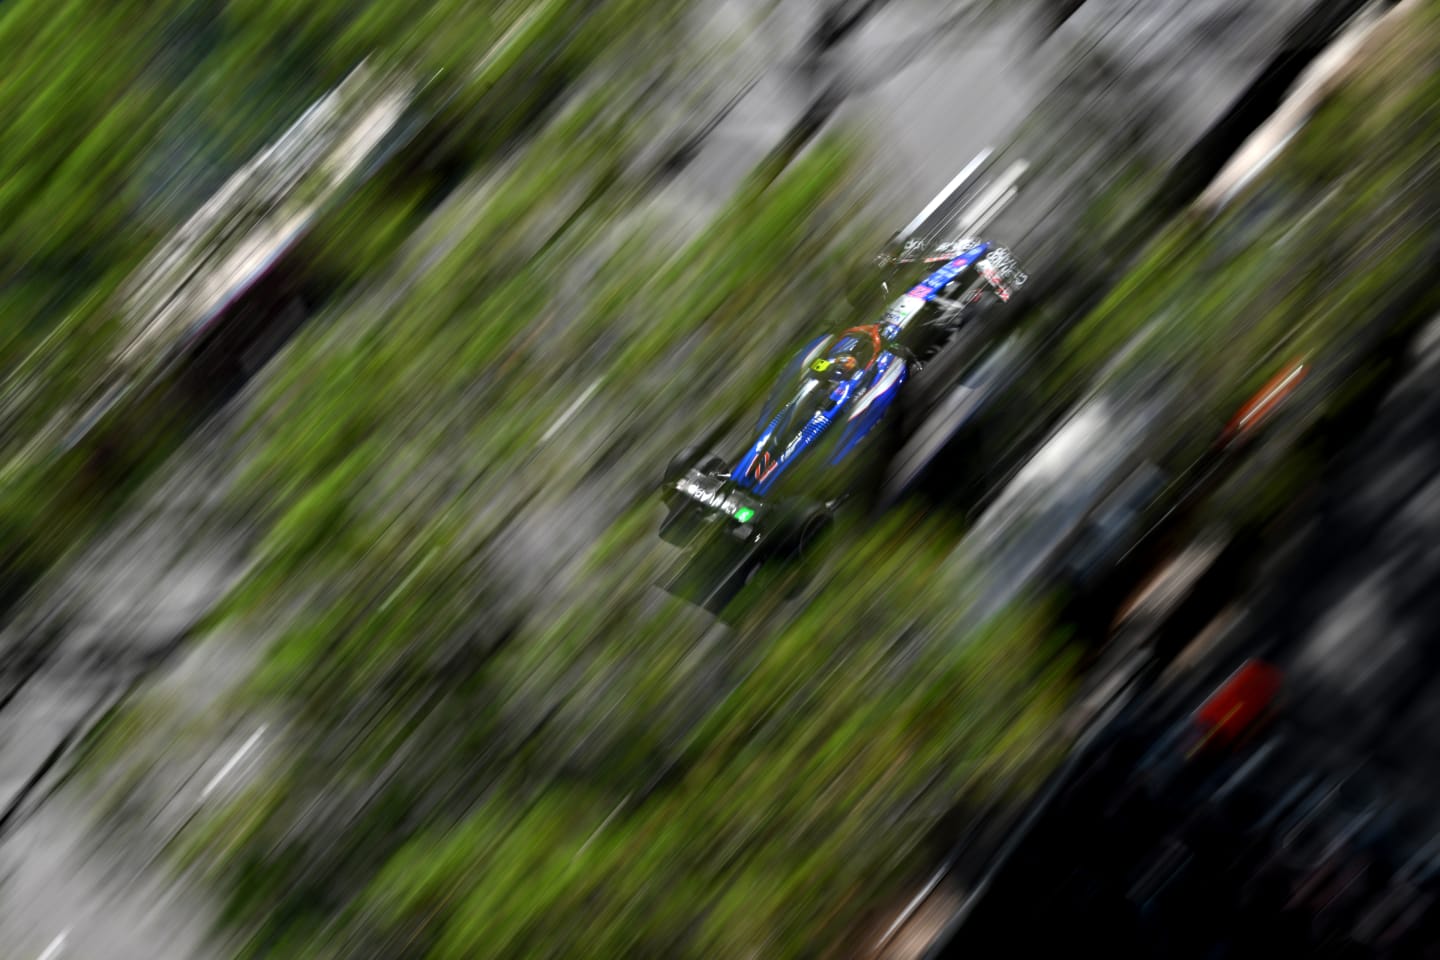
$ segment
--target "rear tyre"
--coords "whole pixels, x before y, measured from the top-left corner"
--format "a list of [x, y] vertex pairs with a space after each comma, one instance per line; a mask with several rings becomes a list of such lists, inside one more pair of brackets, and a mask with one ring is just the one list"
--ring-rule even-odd
[[827, 507], [817, 507], [805, 517], [801, 528], [798, 534], [798, 555], [803, 556], [808, 554], [830, 529], [834, 521], [834, 513]]
[[834, 522], [834, 512], [828, 505], [816, 504], [800, 509], [786, 524], [786, 531], [780, 543], [778, 552], [787, 560], [797, 560], [808, 554], [829, 529]]
[[705, 473], [717, 473], [724, 468], [724, 460], [717, 456], [703, 457], [703, 448], [696, 446], [690, 446], [683, 449], [670, 460], [663, 475], [665, 484], [670, 485], [682, 478], [693, 467]]
[[663, 475], [664, 483], [668, 486], [681, 479], [698, 460], [702, 454], [701, 448], [694, 446], [688, 446], [679, 452], [668, 462]]
[[700, 461], [701, 448], [692, 446], [684, 449], [669, 461], [663, 475], [661, 495], [663, 502], [673, 506], [681, 497], [675, 489], [675, 484], [694, 468], [706, 473], [714, 474], [720, 472], [724, 466], [722, 459], [713, 455]]

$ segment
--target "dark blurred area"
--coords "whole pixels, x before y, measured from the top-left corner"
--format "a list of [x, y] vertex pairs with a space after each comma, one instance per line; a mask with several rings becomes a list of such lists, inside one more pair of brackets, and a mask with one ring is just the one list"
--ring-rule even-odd
[[0, 7], [1, 122], [0, 281], [0, 955], [22, 957], [939, 957], [1088, 951], [1127, 957], [1440, 956], [1436, 613], [1440, 525], [1440, 3], [1430, 0], [724, 0], [121, 3], [12, 1]]
[[1398, 466], [1433, 456], [1437, 422], [1434, 323], [1423, 330], [1367, 423], [1332, 460], [1304, 509], [1255, 563], [1258, 574], [1225, 598], [1226, 607], [1188, 642], [1174, 663], [1097, 730], [1009, 852], [944, 955], [1003, 949], [1040, 953], [1084, 941], [1121, 956], [1432, 956], [1436, 949], [1436, 779], [1431, 761], [1435, 703], [1432, 475]]

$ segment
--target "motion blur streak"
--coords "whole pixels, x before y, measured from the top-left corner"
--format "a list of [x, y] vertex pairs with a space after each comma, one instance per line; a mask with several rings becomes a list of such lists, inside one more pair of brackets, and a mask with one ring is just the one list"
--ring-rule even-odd
[[0, 543], [0, 956], [118, 960], [230, 957], [891, 957], [1103, 955], [1150, 957], [1429, 956], [1440, 942], [1437, 605], [1440, 546], [1440, 0], [634, 0], [9, 2], [1, 8], [0, 165]]

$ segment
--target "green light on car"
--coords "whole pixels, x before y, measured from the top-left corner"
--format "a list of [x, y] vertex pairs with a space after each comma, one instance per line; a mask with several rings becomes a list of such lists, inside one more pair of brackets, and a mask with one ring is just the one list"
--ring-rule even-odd
[[746, 507], [742, 507], [734, 512], [733, 517], [741, 523], [748, 523], [753, 517], [755, 512], [752, 508]]

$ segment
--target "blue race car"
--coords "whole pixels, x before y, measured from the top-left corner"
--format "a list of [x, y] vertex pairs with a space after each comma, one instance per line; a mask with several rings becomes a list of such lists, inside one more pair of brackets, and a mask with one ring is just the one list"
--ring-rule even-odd
[[[856, 493], [865, 476], [865, 460], [874, 461], [883, 424], [895, 410], [898, 396], [921, 366], [939, 357], [958, 332], [990, 304], [1007, 302], [1026, 279], [1009, 250], [974, 237], [944, 243], [943, 263], [895, 301], [878, 322], [851, 327], [812, 339], [786, 368], [758, 419], [753, 440], [733, 459], [685, 451], [670, 462], [663, 491], [669, 510], [660, 530], [663, 540], [688, 547], [704, 534], [742, 547], [719, 580], [747, 579], [764, 559], [776, 552], [796, 554], [805, 550], [830, 523], [837, 508]], [[697, 601], [707, 606], [726, 603], [734, 590], [705, 591]], [[937, 261], [942, 258], [917, 253], [900, 262]]]

